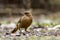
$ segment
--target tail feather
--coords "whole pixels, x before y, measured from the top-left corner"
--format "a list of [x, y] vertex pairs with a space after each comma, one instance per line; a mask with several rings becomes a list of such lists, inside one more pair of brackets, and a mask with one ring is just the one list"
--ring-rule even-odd
[[15, 27], [13, 31], [10, 32], [13, 33], [14, 33], [19, 29], [17, 25], [16, 29]]

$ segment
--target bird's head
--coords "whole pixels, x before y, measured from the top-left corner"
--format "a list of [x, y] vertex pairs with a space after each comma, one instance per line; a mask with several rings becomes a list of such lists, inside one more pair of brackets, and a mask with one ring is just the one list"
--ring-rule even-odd
[[32, 12], [25, 12], [24, 15], [29, 16], [33, 15], [30, 13]]

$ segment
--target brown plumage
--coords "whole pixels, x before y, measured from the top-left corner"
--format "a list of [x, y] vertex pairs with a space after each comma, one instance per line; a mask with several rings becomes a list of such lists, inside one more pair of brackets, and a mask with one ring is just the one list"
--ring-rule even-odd
[[15, 27], [14, 30], [10, 33], [14, 33], [21, 28], [25, 28], [25, 32], [30, 25], [31, 25], [32, 21], [32, 14], [30, 12], [26, 12], [25, 11], [24, 16], [22, 16], [18, 22], [16, 29]]

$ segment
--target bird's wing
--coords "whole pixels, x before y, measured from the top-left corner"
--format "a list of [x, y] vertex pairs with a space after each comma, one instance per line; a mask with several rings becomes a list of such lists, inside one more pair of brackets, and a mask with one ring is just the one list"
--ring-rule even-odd
[[21, 17], [18, 22], [19, 23], [21, 23], [21, 18], [23, 17]]
[[20, 18], [18, 22], [18, 23], [22, 23], [22, 22], [26, 21], [26, 17], [24, 16]]
[[19, 21], [18, 21], [16, 26], [18, 26], [21, 22], [22, 17], [20, 17]]

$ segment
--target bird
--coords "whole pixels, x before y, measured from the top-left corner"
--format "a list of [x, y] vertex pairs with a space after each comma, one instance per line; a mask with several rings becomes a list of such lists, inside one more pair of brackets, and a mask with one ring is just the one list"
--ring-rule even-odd
[[27, 28], [31, 25], [33, 20], [32, 13], [27, 11], [23, 14], [23, 15], [19, 20], [16, 27], [10, 32], [13, 33], [14, 33], [18, 30], [20, 30], [20, 28], [25, 28], [25, 31], [27, 31]]

